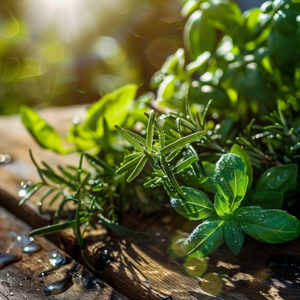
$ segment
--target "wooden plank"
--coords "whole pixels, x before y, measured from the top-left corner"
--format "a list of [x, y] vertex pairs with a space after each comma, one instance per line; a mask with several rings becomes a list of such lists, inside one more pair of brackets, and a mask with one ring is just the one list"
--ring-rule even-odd
[[[63, 292], [54, 296], [46, 296], [44, 290], [48, 285], [65, 277], [66, 270], [70, 269], [73, 263], [71, 263], [58, 269], [52, 274], [46, 277], [38, 277], [37, 275], [52, 267], [49, 261], [48, 255], [51, 250], [64, 256], [68, 256], [53, 244], [43, 237], [37, 237], [35, 242], [41, 246], [41, 250], [35, 253], [28, 255], [22, 252], [22, 243], [16, 237], [23, 237], [22, 234], [28, 235], [31, 229], [28, 225], [21, 221], [1, 207], [0, 208], [0, 233], [1, 237], [0, 248], [1, 254], [0, 258], [6, 255], [16, 255], [22, 258], [18, 261], [0, 269], [0, 299], [34, 299], [38, 300], [43, 299], [84, 299], [91, 300], [100, 298], [105, 299], [123, 300], [127, 299], [94, 276], [81, 265], [77, 267], [78, 272], [74, 273], [70, 288]], [[90, 282], [89, 287], [85, 287], [85, 282]], [[80, 275], [84, 273], [84, 276]]]
[[[293, 256], [299, 259], [300, 239], [288, 243], [276, 245], [266, 245], [248, 237], [240, 254], [236, 257], [230, 253], [226, 245], [221, 246], [214, 254], [207, 258], [188, 261], [174, 257], [170, 248], [173, 238], [181, 232], [190, 232], [197, 224], [182, 218], [172, 211], [162, 211], [154, 215], [144, 216], [140, 219], [136, 216], [127, 216], [124, 225], [135, 230], [144, 231], [151, 237], [147, 240], [123, 240], [109, 234], [99, 225], [99, 229], [89, 231], [85, 237], [86, 252], [91, 265], [97, 266], [100, 252], [106, 250], [116, 259], [110, 265], [100, 271], [108, 277], [108, 281], [111, 286], [129, 299], [209, 299], [213, 298], [224, 299], [296, 299], [300, 293], [300, 273], [298, 269], [292, 267], [272, 268], [265, 263], [273, 255], [281, 254]], [[36, 145], [15, 118], [0, 120], [0, 135], [5, 143], [1, 144], [0, 153], [11, 155], [13, 159], [11, 163], [0, 165], [0, 195], [2, 203], [11, 208], [14, 214], [18, 213], [28, 222], [37, 227], [47, 223], [51, 218], [39, 214], [34, 203], [38, 201], [38, 196], [34, 198], [27, 204], [27, 208], [17, 206], [18, 198], [18, 185], [21, 180], [37, 180], [36, 172], [27, 154], [27, 148], [33, 149], [38, 160], [53, 161], [60, 163], [76, 162], [76, 156], [61, 157], [49, 152], [42, 150]], [[75, 115], [82, 114], [81, 108], [46, 109], [45, 112], [54, 124], [62, 124], [58, 128], [66, 128], [66, 123], [70, 122]], [[66, 230], [61, 235], [61, 244], [67, 252], [84, 264], [85, 263], [76, 246], [76, 241], [72, 230]]]

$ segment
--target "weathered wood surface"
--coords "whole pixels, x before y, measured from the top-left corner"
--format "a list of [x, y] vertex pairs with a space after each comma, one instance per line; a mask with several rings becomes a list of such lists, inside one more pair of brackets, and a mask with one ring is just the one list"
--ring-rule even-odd
[[[87, 255], [92, 265], [96, 267], [98, 254], [105, 249], [116, 259], [109, 266], [102, 270], [111, 286], [129, 299], [216, 299], [299, 299], [300, 289], [300, 270], [292, 267], [272, 268], [266, 265], [266, 260], [271, 256], [281, 254], [294, 256], [299, 259], [300, 239], [288, 243], [276, 245], [265, 245], [250, 238], [246, 239], [243, 249], [237, 257], [233, 256], [225, 245], [221, 246], [217, 251], [208, 258], [185, 261], [174, 257], [170, 250], [171, 241], [179, 232], [190, 232], [196, 223], [184, 219], [172, 212], [163, 211], [155, 215], [141, 217], [131, 216], [126, 219], [126, 225], [133, 229], [146, 232], [151, 237], [147, 240], [139, 241], [135, 240], [127, 241], [110, 235], [102, 228], [88, 232], [85, 238]], [[20, 187], [19, 182], [29, 180], [36, 181], [37, 177], [35, 169], [29, 158], [28, 149], [32, 149], [36, 159], [58, 164], [71, 163], [76, 164], [79, 156], [73, 155], [65, 157], [58, 156], [53, 153], [40, 149], [20, 124], [17, 117], [0, 118], [0, 134], [1, 138], [0, 153], [12, 155], [12, 162], [0, 165], [0, 190], [1, 204], [5, 206], [34, 227], [42, 226], [51, 220], [48, 216], [40, 215], [35, 207], [39, 197], [34, 198], [25, 206], [16, 206], [19, 200], [18, 191]], [[50, 109], [43, 111], [44, 116], [58, 129], [66, 129], [75, 115], [83, 116], [83, 109], [79, 107], [72, 108]], [[83, 263], [84, 262], [78, 251], [72, 229], [61, 233], [60, 245], [68, 253]]]
[[[28, 235], [31, 229], [28, 225], [18, 219], [0, 206], [0, 233], [1, 237], [0, 246], [0, 252], [4, 255], [18, 255], [22, 257], [20, 260], [5, 267], [0, 269], [0, 299], [34, 299], [38, 300], [45, 299], [76, 299], [80, 300], [85, 299], [89, 300], [98, 299], [125, 300], [126, 298], [122, 296], [106, 284], [105, 284], [95, 277], [82, 266], [77, 267], [78, 272], [72, 281], [73, 285], [61, 294], [46, 296], [44, 292], [45, 287], [54, 282], [62, 279], [66, 274], [66, 270], [71, 269], [72, 263], [61, 267], [52, 274], [39, 278], [37, 275], [51, 268], [48, 255], [50, 251], [57, 251], [64, 256], [68, 256], [44, 237], [38, 237], [34, 240], [42, 247], [40, 251], [29, 255], [21, 252], [22, 245], [18, 244], [16, 237], [22, 234]], [[88, 289], [84, 285], [85, 280], [91, 282]], [[79, 277], [83, 273], [84, 277]]]

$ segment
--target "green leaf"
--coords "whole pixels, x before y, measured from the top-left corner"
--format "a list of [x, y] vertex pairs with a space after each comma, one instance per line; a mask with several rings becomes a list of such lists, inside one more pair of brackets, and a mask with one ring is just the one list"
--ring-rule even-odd
[[150, 115], [148, 121], [146, 135], [146, 144], [147, 150], [150, 154], [151, 153], [152, 147], [153, 138], [154, 128], [154, 110], [151, 110]]
[[[78, 201], [78, 205], [76, 211], [76, 220], [75, 218], [76, 223], [75, 227], [76, 231], [76, 234], [78, 245], [81, 248], [79, 249], [83, 249], [84, 245], [84, 243], [82, 237], [80, 226], [81, 225], [80, 218], [81, 205]], [[77, 199], [79, 196], [80, 188], [79, 187], [77, 194]]]
[[284, 165], [270, 168], [261, 175], [255, 187], [255, 191], [275, 191], [285, 193], [295, 188], [297, 182], [298, 166], [295, 164], [291, 164], [287, 165]]
[[25, 201], [26, 201], [34, 194], [43, 186], [46, 185], [42, 182], [35, 184], [30, 187], [26, 194], [20, 201], [18, 205], [20, 206], [21, 205], [25, 203]]
[[223, 235], [224, 221], [219, 219], [217, 220], [209, 221], [205, 221], [196, 227], [190, 235], [184, 242], [182, 246], [183, 251], [188, 255], [200, 257], [204, 257], [214, 252], [224, 241], [224, 233]]
[[224, 236], [227, 245], [234, 255], [238, 255], [242, 247], [244, 240], [245, 233], [238, 222], [234, 220], [230, 220], [225, 223], [224, 230]]
[[128, 182], [132, 181], [135, 177], [137, 177], [140, 172], [141, 172], [147, 161], [147, 157], [144, 155], [143, 155], [136, 166], [132, 173], [131, 173], [127, 179], [127, 183]]
[[108, 229], [114, 232], [119, 236], [124, 238], [143, 239], [147, 239], [148, 237], [149, 236], [143, 233], [133, 231], [121, 226], [114, 222], [106, 218], [101, 214], [99, 214], [100, 221], [98, 222], [100, 223]]
[[202, 71], [206, 63], [211, 56], [211, 53], [208, 51], [206, 51], [197, 57], [195, 61], [193, 61], [187, 65], [185, 69], [186, 69], [186, 74], [190, 76], [197, 71]]
[[197, 161], [197, 157], [196, 156], [192, 156], [184, 160], [179, 162], [172, 170], [173, 173], [176, 174], [190, 167], [192, 163], [195, 163], [193, 162]]
[[176, 76], [172, 74], [171, 74], [167, 76], [166, 77], [160, 85], [157, 92], [157, 99], [172, 99], [175, 92], [175, 86], [174, 81], [176, 80]]
[[97, 165], [101, 167], [105, 172], [111, 175], [115, 175], [115, 170], [109, 165], [104, 161], [100, 159], [100, 158], [96, 156], [97, 157], [92, 156], [89, 154], [85, 152], [83, 154], [85, 155], [88, 161], [88, 162], [92, 164], [92, 166]]
[[265, 243], [270, 243], [270, 244], [287, 242], [294, 239], [298, 237], [300, 233], [300, 222], [293, 216], [289, 215], [286, 211], [269, 209], [261, 209], [259, 208], [249, 213], [245, 213], [239, 220], [242, 228], [247, 234], [256, 239]]
[[200, 10], [197, 10], [191, 14], [186, 23], [184, 29], [184, 43], [190, 54], [192, 59], [195, 60], [201, 54], [206, 51], [212, 52], [215, 46], [216, 37], [216, 33], [215, 29], [211, 25], [211, 24], [206, 17]]
[[188, 0], [190, 1], [186, 1], [186, 2], [182, 8], [181, 12], [181, 16], [183, 17], [187, 17], [188, 16], [192, 13], [198, 8], [199, 8], [199, 2], [201, 1], [197, 0]]
[[141, 152], [138, 157], [136, 157], [130, 161], [124, 164], [118, 169], [117, 169], [116, 173], [119, 174], [123, 173], [135, 167], [136, 165], [140, 160], [143, 155]]
[[62, 141], [60, 136], [56, 130], [52, 127], [36, 112], [27, 106], [21, 106], [20, 111], [21, 119], [23, 124], [39, 144], [44, 148], [57, 152], [61, 154], [65, 154], [73, 152], [77, 149], [74, 148], [62, 148]]
[[97, 132], [97, 138], [101, 137], [104, 133], [103, 126], [103, 118], [105, 118], [109, 129], [113, 131], [114, 125], [121, 125], [124, 123], [136, 94], [138, 86], [134, 84], [128, 84], [118, 89], [113, 92], [107, 94], [98, 101], [92, 104], [88, 111], [88, 115], [83, 126]]
[[253, 171], [250, 159], [246, 152], [237, 144], [234, 144], [231, 148], [230, 152], [235, 154], [239, 155], [245, 164], [246, 166], [246, 172], [248, 176], [249, 180], [248, 189], [250, 189], [252, 184], [253, 178]]
[[256, 206], [258, 206], [265, 209], [281, 209], [283, 203], [284, 197], [283, 193], [279, 192], [271, 191], [257, 191], [259, 192], [254, 192], [251, 197], [247, 202], [247, 205]]
[[161, 184], [163, 179], [159, 177], [160, 178], [154, 178], [148, 181], [143, 184], [145, 188], [154, 187], [159, 186], [157, 185]]
[[[65, 229], [71, 228], [75, 228], [76, 224], [76, 220], [72, 220], [62, 223], [61, 223], [50, 225], [40, 228], [34, 230], [30, 232], [30, 236], [46, 235], [56, 233], [61, 231]], [[80, 225], [89, 221], [89, 218], [87, 217], [80, 219]]]
[[76, 188], [75, 184], [66, 180], [62, 177], [56, 174], [51, 171], [44, 169], [40, 169], [40, 172], [49, 179], [53, 182], [59, 185], [62, 184], [63, 184], [69, 187], [74, 190], [76, 190]]
[[176, 52], [175, 54], [168, 56], [161, 69], [163, 73], [168, 74], [174, 74], [178, 75], [183, 72], [182, 71], [184, 66], [185, 60], [184, 50], [181, 48], [179, 48]]
[[115, 125], [115, 128], [127, 141], [129, 143], [135, 148], [140, 151], [143, 151], [144, 148], [138, 142], [135, 138], [130, 135], [128, 131], [123, 129], [117, 125]]
[[214, 182], [215, 188], [217, 192], [215, 196], [215, 208], [219, 216], [224, 216], [235, 210], [239, 206], [245, 195], [247, 190], [248, 178], [245, 165], [241, 158], [235, 154], [229, 153], [222, 156], [216, 164], [216, 168], [214, 172]]
[[193, 133], [178, 140], [168, 145], [161, 149], [161, 154], [166, 154], [171, 152], [177, 149], [183, 148], [183, 147], [205, 135], [206, 132], [204, 131], [199, 131], [195, 133]]
[[178, 213], [191, 220], [195, 220], [207, 218], [215, 213], [214, 206], [212, 202], [207, 195], [203, 192], [199, 190], [193, 188], [187, 187], [181, 187], [184, 195], [184, 199], [175, 198], [171, 198], [171, 206], [176, 209], [177, 213]]

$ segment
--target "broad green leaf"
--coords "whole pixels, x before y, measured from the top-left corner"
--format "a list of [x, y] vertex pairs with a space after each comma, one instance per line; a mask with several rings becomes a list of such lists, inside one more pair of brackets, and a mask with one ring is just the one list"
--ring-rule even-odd
[[77, 123], [79, 124], [73, 124], [73, 126], [71, 126], [69, 130], [69, 134], [67, 138], [67, 141], [72, 143], [76, 145], [77, 149], [78, 150], [82, 151], [86, 151], [92, 149], [96, 147], [100, 147], [97, 143], [94, 132], [88, 128], [84, 128], [81, 124]]
[[[249, 213], [244, 213], [241, 217], [237, 219], [240, 223], [242, 228], [247, 234], [256, 239], [263, 242], [268, 243], [281, 243], [289, 241], [294, 239], [298, 237], [300, 233], [300, 222], [293, 216], [289, 215], [286, 211], [269, 209], [261, 209], [259, 208]], [[245, 212], [247, 211], [245, 208]]]
[[186, 1], [186, 2], [182, 8], [181, 12], [181, 16], [183, 17], [187, 17], [188, 16], [192, 13], [198, 8], [199, 8], [199, 5], [200, 1], [198, 0], [188, 0], [190, 1]]
[[199, 71], [201, 71], [204, 67], [204, 66], [208, 60], [211, 56], [211, 53], [208, 51], [206, 51], [197, 57], [195, 61], [193, 61], [186, 66], [186, 71], [187, 75], [191, 76], [194, 72]]
[[186, 239], [182, 245], [182, 248], [186, 255], [190, 255], [199, 257], [203, 257], [208, 255], [214, 252], [224, 241], [224, 236], [223, 232], [224, 226], [224, 221], [219, 219], [219, 220], [208, 221], [204, 221], [204, 222], [197, 226], [187, 239]]
[[290, 164], [288, 165], [284, 165], [270, 168], [261, 175], [255, 187], [255, 191], [275, 191], [284, 193], [294, 189], [297, 181], [298, 167], [296, 164]]
[[212, 52], [215, 46], [216, 36], [216, 32], [204, 14], [199, 10], [197, 10], [191, 14], [186, 23], [184, 29], [184, 43], [193, 61], [201, 54], [206, 51]]
[[106, 218], [101, 214], [99, 214], [100, 221], [98, 222], [100, 223], [108, 229], [114, 232], [119, 236], [124, 238], [143, 239], [147, 239], [148, 237], [149, 236], [145, 234], [140, 232], [136, 232], [128, 229], [124, 227], [117, 224], [117, 223], [110, 220]]
[[284, 197], [283, 193], [279, 192], [271, 191], [258, 191], [253, 193], [251, 197], [247, 203], [247, 205], [256, 206], [258, 206], [264, 209], [281, 209], [283, 203]]
[[161, 154], [166, 154], [178, 149], [182, 148], [192, 142], [195, 141], [206, 134], [206, 132], [204, 131], [199, 131], [195, 133], [193, 133], [178, 140], [168, 145], [161, 149]]
[[253, 178], [253, 171], [250, 159], [246, 152], [237, 144], [234, 144], [231, 148], [230, 152], [235, 154], [239, 155], [245, 164], [246, 166], [246, 172], [248, 176], [249, 180], [248, 187], [248, 189], [250, 189], [252, 184]]
[[207, 195], [203, 192], [199, 190], [193, 188], [187, 187], [181, 187], [184, 195], [184, 199], [175, 198], [171, 198], [171, 206], [176, 209], [177, 213], [178, 213], [191, 220], [203, 219], [208, 217], [215, 213], [214, 206], [212, 202]]
[[216, 164], [216, 168], [214, 172], [214, 182], [215, 188], [217, 192], [215, 196], [215, 208], [219, 216], [223, 216], [235, 210], [240, 204], [246, 194], [248, 181], [248, 177], [246, 173], [246, 168], [245, 164], [239, 156], [235, 154], [229, 153], [222, 156]]
[[77, 149], [74, 148], [62, 148], [62, 141], [60, 136], [56, 130], [52, 127], [36, 112], [32, 109], [27, 106], [21, 106], [20, 111], [21, 119], [24, 125], [39, 144], [44, 148], [57, 152], [61, 154], [65, 154], [73, 152]]
[[238, 255], [242, 247], [244, 240], [244, 238], [245, 234], [243, 230], [240, 226], [239, 222], [238, 222], [234, 220], [230, 220], [225, 223], [224, 230], [224, 236], [227, 245], [234, 255]]
[[166, 77], [160, 85], [157, 92], [157, 99], [172, 99], [176, 89], [174, 82], [176, 80], [176, 76], [172, 74], [171, 74], [167, 76]]
[[182, 71], [184, 66], [185, 61], [185, 57], [184, 49], [180, 48], [176, 51], [176, 53], [175, 54], [168, 56], [161, 69], [163, 73], [169, 74], [173, 74], [178, 75], [183, 72]]
[[105, 118], [109, 129], [113, 131], [114, 125], [121, 125], [124, 123], [136, 94], [138, 86], [134, 84], [128, 84], [118, 89], [113, 92], [107, 94], [98, 101], [92, 104], [88, 111], [88, 115], [83, 126], [97, 132], [97, 138], [101, 137], [104, 133], [103, 128], [103, 118]]

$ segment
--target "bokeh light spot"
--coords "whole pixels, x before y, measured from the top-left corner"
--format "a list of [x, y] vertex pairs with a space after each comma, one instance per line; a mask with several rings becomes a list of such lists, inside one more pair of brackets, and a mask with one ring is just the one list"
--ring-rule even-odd
[[18, 22], [12, 13], [7, 5], [1, 5], [0, 8], [0, 36], [4, 38], [11, 38], [17, 34], [19, 32], [20, 26]]
[[182, 244], [184, 241], [189, 235], [188, 233], [181, 233], [177, 235], [176, 235], [172, 240], [170, 248], [170, 253], [171, 257], [181, 257], [185, 254], [182, 249]]
[[200, 283], [201, 288], [206, 292], [214, 296], [217, 296], [222, 290], [223, 283], [221, 278], [217, 275], [212, 273], [207, 273], [202, 279]]
[[97, 39], [94, 45], [94, 52], [103, 60], [108, 64], [116, 65], [121, 63], [125, 58], [127, 54], [127, 50], [123, 48], [117, 40], [111, 37], [103, 36]]
[[199, 277], [203, 275], [206, 271], [207, 270], [208, 262], [206, 258], [192, 257], [188, 257], [185, 262], [184, 266], [187, 273], [191, 276], [195, 277]]
[[152, 40], [147, 46], [146, 44], [145, 52], [147, 59], [154, 67], [159, 69], [162, 65], [167, 57], [172, 54], [176, 52], [179, 47], [178, 46], [172, 39], [160, 38], [159, 38]]

